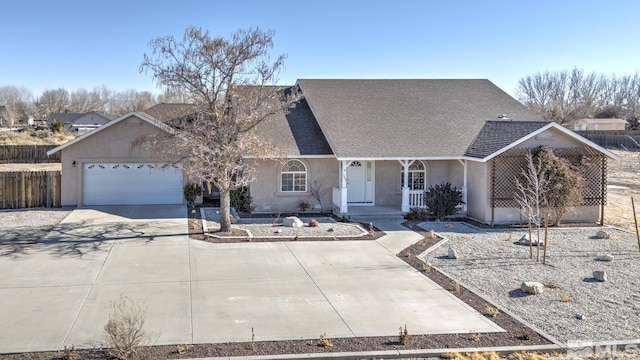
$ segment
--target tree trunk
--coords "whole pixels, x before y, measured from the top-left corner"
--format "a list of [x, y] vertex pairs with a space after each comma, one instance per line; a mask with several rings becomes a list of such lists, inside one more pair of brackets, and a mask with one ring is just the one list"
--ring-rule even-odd
[[227, 232], [231, 231], [230, 210], [230, 190], [224, 190], [220, 189], [220, 232]]

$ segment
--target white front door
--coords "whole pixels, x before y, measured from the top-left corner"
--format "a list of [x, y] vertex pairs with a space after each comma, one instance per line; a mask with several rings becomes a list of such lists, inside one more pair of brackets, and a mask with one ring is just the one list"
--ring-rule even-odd
[[373, 163], [369, 161], [352, 161], [347, 170], [347, 203], [373, 203]]

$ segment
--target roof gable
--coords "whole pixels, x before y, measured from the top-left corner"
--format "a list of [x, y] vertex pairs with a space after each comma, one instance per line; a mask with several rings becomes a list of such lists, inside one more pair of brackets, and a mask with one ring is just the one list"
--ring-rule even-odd
[[549, 122], [544, 122], [540, 121], [536, 122], [524, 121], [519, 122], [507, 121], [487, 121], [465, 153], [466, 156], [482, 159], [514, 143], [549, 124]]
[[320, 127], [327, 139], [337, 158], [461, 158], [487, 120], [497, 119], [502, 113], [515, 121], [541, 121], [542, 119], [487, 80], [317, 80], [302, 79], [298, 82]]
[[608, 150], [564, 127], [554, 122], [552, 122], [522, 137], [508, 145], [503, 147], [479, 160], [483, 162], [488, 161], [512, 148], [513, 148], [522, 143], [537, 136], [542, 133], [552, 128], [557, 130], [567, 136], [585, 145], [590, 147], [612, 159], [620, 161], [620, 157]]
[[116, 119], [111, 121], [104, 125], [98, 128], [88, 132], [51, 150], [47, 152], [47, 155], [51, 155], [56, 153], [64, 149], [77, 143], [85, 140], [94, 136], [99, 136], [99, 134], [114, 125], [122, 121], [131, 117], [135, 117], [152, 125], [166, 132], [173, 133], [173, 130], [169, 127], [154, 120], [143, 114], [135, 112], [130, 112]]

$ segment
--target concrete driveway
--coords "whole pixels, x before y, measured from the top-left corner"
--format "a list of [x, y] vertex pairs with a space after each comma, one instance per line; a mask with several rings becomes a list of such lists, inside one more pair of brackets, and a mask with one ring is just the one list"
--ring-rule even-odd
[[44, 351], [60, 349], [65, 346], [87, 347], [101, 344], [112, 302], [123, 294], [148, 306], [146, 328], [154, 344], [180, 344], [249, 341], [253, 327], [256, 340], [317, 339], [324, 333], [329, 337], [380, 336], [397, 336], [399, 326], [406, 324], [410, 334], [467, 333], [503, 330], [394, 256], [395, 247], [411, 240], [411, 231], [389, 231], [389, 235], [377, 241], [280, 242], [268, 243], [214, 244], [189, 239], [187, 235], [186, 207], [182, 206], [115, 206], [75, 210], [41, 242], [23, 253], [0, 257], [0, 352]]

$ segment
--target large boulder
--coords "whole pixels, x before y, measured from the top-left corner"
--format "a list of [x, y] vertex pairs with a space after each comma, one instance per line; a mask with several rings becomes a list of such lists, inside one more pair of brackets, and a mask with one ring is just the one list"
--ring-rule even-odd
[[523, 282], [521, 285], [521, 290], [525, 293], [534, 295], [541, 294], [544, 292], [544, 286], [542, 283], [536, 282]]
[[450, 259], [457, 259], [460, 257], [455, 249], [450, 247], [448, 250], [448, 255], [446, 256]]
[[607, 231], [603, 230], [600, 230], [596, 233], [595, 237], [599, 239], [610, 239], [611, 237], [609, 233]]
[[609, 254], [604, 254], [606, 255], [598, 255], [596, 258], [597, 261], [610, 262], [611, 262], [614, 260], [614, 256]]
[[600, 282], [604, 282], [608, 281], [606, 272], [602, 270], [598, 270], [600, 271], [594, 271], [593, 274], [593, 278], [598, 281]]
[[537, 236], [532, 234], [532, 240], [529, 240], [528, 234], [524, 234], [518, 241], [514, 242], [519, 245], [524, 245], [529, 246], [530, 244], [533, 246], [544, 245], [544, 241], [537, 238]]
[[298, 228], [299, 227], [304, 227], [304, 224], [298, 217], [292, 216], [283, 219], [283, 226], [288, 227]]

